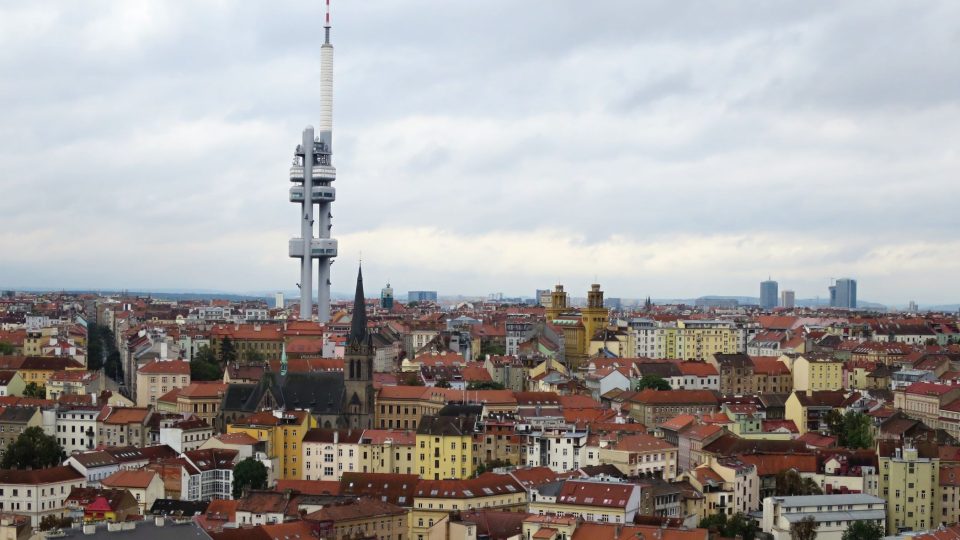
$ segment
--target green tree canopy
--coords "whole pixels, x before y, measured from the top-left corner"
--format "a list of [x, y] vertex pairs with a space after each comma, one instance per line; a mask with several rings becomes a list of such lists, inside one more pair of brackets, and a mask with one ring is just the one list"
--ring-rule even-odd
[[502, 384], [492, 381], [481, 381], [479, 382], [475, 381], [469, 383], [467, 389], [470, 390], [502, 390], [505, 388]]
[[637, 386], [638, 392], [646, 389], [663, 390], [671, 390], [670, 384], [663, 377], [656, 375], [643, 376]]
[[775, 496], [821, 495], [822, 491], [815, 481], [811, 478], [804, 478], [794, 469], [780, 470], [775, 477]]
[[444, 379], [436, 380], [435, 387], [440, 388], [451, 388], [451, 384], [448, 380]]
[[848, 411], [844, 414], [834, 409], [824, 415], [822, 419], [832, 435], [837, 437], [839, 446], [850, 448], [872, 448], [874, 444], [870, 418], [861, 412]]
[[808, 515], [800, 520], [792, 523], [790, 526], [790, 534], [792, 540], [815, 540], [817, 533], [817, 523], [814, 517]]
[[500, 467], [507, 467], [512, 465], [511, 461], [498, 459], [493, 459], [493, 460], [483, 463], [478, 464], [475, 469], [474, 473], [474, 477], [479, 476], [484, 473]]
[[237, 352], [234, 344], [232, 340], [228, 335], [221, 340], [220, 349], [220, 363], [225, 365], [236, 362], [237, 358]]
[[2, 341], [0, 341], [0, 355], [13, 355], [15, 350], [14, 346], [10, 343]]
[[481, 355], [502, 356], [506, 354], [505, 345], [494, 341], [481, 341]]
[[850, 524], [843, 533], [842, 540], [880, 540], [887, 534], [884, 528], [878, 521], [864, 520], [859, 520]]
[[739, 512], [728, 518], [725, 514], [714, 514], [702, 519], [699, 524], [700, 528], [707, 529], [713, 533], [724, 537], [733, 538], [739, 535], [745, 540], [754, 540], [754, 538], [759, 531], [754, 521]]
[[24, 388], [23, 393], [24, 397], [44, 399], [46, 398], [46, 394], [45, 387], [34, 382], [29, 382]]
[[216, 360], [214, 353], [208, 346], [201, 346], [190, 362], [191, 376], [191, 381], [209, 381], [222, 380], [223, 376], [223, 371], [220, 365]]
[[249, 364], [263, 364], [266, 360], [265, 356], [260, 351], [252, 349], [248, 349], [243, 352], [243, 359], [244, 363]]
[[25, 429], [15, 441], [3, 452], [3, 456], [0, 462], [0, 468], [7, 469], [40, 469], [59, 465], [66, 457], [64, 450], [54, 437], [45, 434], [41, 427], [36, 426]]
[[246, 458], [238, 463], [234, 468], [233, 474], [234, 476], [232, 490], [233, 497], [237, 498], [241, 497], [245, 489], [265, 489], [267, 485], [267, 480], [268, 476], [266, 468], [261, 462], [251, 458]]
[[403, 386], [424, 386], [423, 381], [419, 378], [419, 373], [415, 372], [408, 372], [402, 373], [398, 376], [398, 382]]

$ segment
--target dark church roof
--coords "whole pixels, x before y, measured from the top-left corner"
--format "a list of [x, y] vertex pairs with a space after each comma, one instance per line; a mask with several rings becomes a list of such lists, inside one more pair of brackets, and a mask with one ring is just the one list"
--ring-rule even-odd
[[224, 399], [224, 410], [251, 412], [260, 410], [266, 394], [272, 395], [272, 407], [291, 409], [309, 409], [312, 413], [320, 415], [337, 415], [342, 412], [344, 401], [344, 381], [342, 372], [309, 372], [305, 373], [295, 372], [283, 375], [267, 372], [256, 385], [230, 385]]

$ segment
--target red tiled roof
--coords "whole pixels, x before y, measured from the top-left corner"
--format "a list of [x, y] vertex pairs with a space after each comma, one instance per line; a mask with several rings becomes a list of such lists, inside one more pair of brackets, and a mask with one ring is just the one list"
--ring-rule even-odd
[[185, 387], [180, 390], [179, 397], [202, 399], [210, 399], [220, 397], [226, 391], [228, 384], [217, 382], [194, 382]]
[[582, 395], [566, 395], [557, 397], [562, 408], [594, 408], [599, 406], [599, 403], [590, 397]]
[[166, 361], [154, 360], [137, 369], [138, 373], [154, 375], [167, 375], [171, 374], [180, 375], [190, 375], [190, 363], [186, 361], [174, 360]]
[[753, 356], [751, 357], [754, 367], [754, 372], [758, 374], [775, 375], [787, 375], [791, 373], [787, 365], [779, 360], [778, 357], [762, 356]]
[[70, 466], [58, 466], [50, 468], [31, 470], [0, 469], [0, 484], [33, 485], [74, 481], [85, 481], [85, 476]]
[[492, 496], [500, 496], [524, 492], [523, 486], [511, 476], [506, 474], [484, 473], [476, 478], [464, 480], [420, 480], [414, 493], [417, 498], [458, 498], [469, 499]]
[[665, 390], [665, 391], [650, 389], [646, 389], [629, 398], [630, 401], [643, 404], [685, 404], [694, 403], [717, 404], [718, 400], [716, 396], [712, 391], [706, 390]]
[[102, 484], [107, 487], [126, 488], [134, 488], [143, 489], [147, 488], [152, 481], [157, 476], [156, 472], [149, 470], [120, 470], [101, 480]]
[[469, 382], [482, 382], [486, 381], [489, 382], [493, 380], [489, 372], [485, 368], [476, 366], [468, 366], [461, 369], [461, 375], [464, 381]]
[[831, 448], [836, 446], [837, 441], [837, 437], [824, 435], [814, 432], [808, 432], [797, 438], [797, 440], [813, 447], [820, 448]]
[[635, 452], [645, 452], [663, 450], [675, 449], [676, 447], [659, 438], [645, 434], [634, 434], [623, 437], [611, 447], [616, 450]]
[[677, 366], [683, 376], [687, 376], [706, 377], [719, 375], [718, 371], [713, 365], [706, 362], [698, 362], [689, 361], [677, 363]]
[[742, 454], [737, 457], [743, 462], [754, 465], [757, 469], [758, 476], [769, 476], [774, 475], [781, 471], [792, 469], [802, 473], [817, 473], [817, 459], [815, 454]]
[[922, 395], [941, 396], [951, 391], [952, 390], [960, 388], [959, 386], [930, 382], [918, 381], [905, 388], [905, 392], [911, 394]]
[[556, 499], [557, 504], [564, 504], [612, 508], [625, 508], [627, 503], [634, 491], [640, 488], [635, 484], [618, 484], [605, 482], [567, 481], [561, 487]]
[[[646, 525], [623, 525], [608, 523], [599, 523], [585, 522], [578, 525], [569, 540], [634, 540], [642, 538], [650, 540], [707, 540], [709, 532], [705, 529], [692, 529], [674, 528]], [[939, 540], [957, 540], [955, 539], [935, 539]]]
[[361, 444], [370, 444], [379, 445], [384, 443], [388, 440], [392, 441], [392, 445], [413, 445], [416, 441], [416, 431], [409, 430], [389, 429], [367, 429], [362, 432]]
[[680, 431], [696, 421], [696, 417], [693, 415], [685, 414], [681, 414], [661, 424], [661, 427], [673, 431]]
[[227, 433], [213, 437], [222, 443], [228, 445], [256, 445], [259, 441], [246, 433]]
[[283, 492], [289, 489], [307, 495], [340, 495], [341, 487], [340, 481], [299, 480], [278, 480], [276, 486], [276, 491]]
[[97, 421], [110, 425], [120, 425], [134, 423], [138, 423], [143, 424], [151, 414], [150, 408], [126, 407], [120, 407], [106, 406], [99, 415]]

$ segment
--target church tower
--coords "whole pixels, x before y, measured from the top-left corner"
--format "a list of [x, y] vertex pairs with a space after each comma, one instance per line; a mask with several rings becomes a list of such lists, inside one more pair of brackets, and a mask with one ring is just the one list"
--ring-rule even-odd
[[352, 319], [344, 357], [344, 374], [345, 400], [343, 411], [345, 427], [352, 429], [373, 428], [374, 397], [373, 378], [373, 363], [374, 353], [372, 345], [372, 337], [367, 328], [366, 308], [362, 278], [362, 269], [358, 269], [358, 274]]
[[567, 295], [564, 291], [563, 285], [557, 284], [551, 294], [551, 304], [546, 310], [546, 317], [548, 321], [552, 321], [558, 318], [559, 315], [567, 311]]
[[609, 324], [609, 313], [607, 309], [604, 305], [604, 294], [599, 284], [592, 284], [590, 290], [587, 294], [587, 298], [588, 302], [587, 307], [581, 310], [581, 318], [584, 328], [586, 348], [581, 352], [587, 355], [590, 341], [599, 330], [603, 330]]

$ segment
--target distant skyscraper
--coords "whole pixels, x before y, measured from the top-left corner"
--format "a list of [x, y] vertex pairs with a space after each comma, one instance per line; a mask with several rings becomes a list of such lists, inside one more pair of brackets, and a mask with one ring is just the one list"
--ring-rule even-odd
[[542, 306], [546, 306], [549, 304], [550, 296], [550, 289], [537, 289], [535, 295], [536, 304]]
[[830, 297], [830, 303], [831, 307], [854, 309], [857, 307], [857, 284], [856, 280], [849, 278], [842, 278], [836, 280], [835, 284], [829, 287]]
[[275, 295], [275, 308], [278, 309], [283, 309], [285, 306], [284, 296], [282, 292], [277, 292]]
[[911, 300], [908, 305], [908, 311], [912, 313], [915, 313], [919, 311], [919, 308], [917, 302]]
[[781, 292], [780, 306], [784, 308], [791, 309], [795, 307], [795, 295], [794, 291], [790, 290], [785, 290]]
[[393, 289], [389, 283], [387, 283], [386, 287], [383, 288], [381, 292], [381, 308], [388, 310], [392, 309], [393, 305], [394, 297]]
[[778, 282], [771, 280], [770, 280], [760, 282], [760, 307], [763, 309], [772, 309], [777, 307], [778, 297]]
[[436, 303], [438, 299], [437, 291], [409, 291], [407, 297], [407, 302], [423, 302], [427, 301]]

